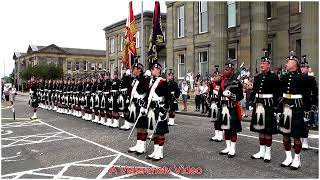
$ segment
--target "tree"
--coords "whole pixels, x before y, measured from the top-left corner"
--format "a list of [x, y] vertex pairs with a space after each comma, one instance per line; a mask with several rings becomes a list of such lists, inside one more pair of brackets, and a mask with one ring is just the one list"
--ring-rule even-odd
[[34, 66], [28, 65], [25, 69], [21, 71], [20, 75], [21, 79], [25, 80], [25, 81], [30, 79], [33, 75], [35, 78], [52, 79], [57, 79], [63, 77], [63, 71], [62, 66], [57, 66], [53, 64], [40, 63], [40, 64]]

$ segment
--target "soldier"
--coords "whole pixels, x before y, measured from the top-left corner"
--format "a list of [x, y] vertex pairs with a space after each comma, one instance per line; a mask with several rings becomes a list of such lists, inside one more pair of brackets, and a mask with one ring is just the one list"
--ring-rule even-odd
[[92, 86], [91, 81], [89, 77], [87, 77], [85, 85], [86, 85], [84, 89], [84, 96], [85, 96], [84, 100], [85, 98], [84, 103], [84, 116], [82, 118], [85, 120], [89, 120], [90, 106], [91, 89]]
[[209, 98], [210, 106], [209, 117], [213, 119], [212, 120], [214, 123], [215, 132], [215, 136], [210, 139], [210, 141], [212, 141], [221, 142], [223, 138], [223, 132], [221, 128], [221, 119], [219, 119], [219, 115], [218, 113], [221, 108], [220, 105], [220, 97], [218, 96], [219, 94], [221, 83], [221, 75], [219, 71], [219, 66], [217, 65], [214, 67], [216, 68], [214, 73], [213, 76], [213, 81], [209, 86]]
[[37, 100], [39, 100], [37, 96], [38, 92], [36, 92], [40, 89], [38, 89], [38, 85], [36, 81], [35, 81], [33, 77], [31, 79], [30, 88], [31, 102], [31, 106], [33, 109], [34, 115], [29, 119], [37, 119], [37, 109], [39, 101]]
[[132, 67], [132, 75], [134, 78], [132, 85], [133, 85], [130, 98], [129, 115], [129, 120], [127, 120], [131, 123], [135, 123], [135, 128], [137, 128], [137, 141], [136, 145], [130, 148], [129, 148], [128, 152], [131, 153], [137, 153], [135, 154], [140, 155], [145, 152], [145, 148], [147, 137], [147, 133], [148, 123], [146, 114], [147, 100], [147, 95], [149, 84], [149, 79], [146, 78], [143, 74], [143, 65], [140, 63], [135, 63]]
[[[279, 119], [279, 131], [283, 136], [283, 143], [286, 153], [286, 159], [282, 162], [281, 167], [287, 167], [291, 165], [290, 169], [295, 170], [301, 167], [300, 155], [301, 149], [302, 147], [300, 138], [307, 138], [308, 132], [306, 121], [309, 119], [309, 112], [311, 108], [310, 99], [309, 100], [310, 92], [309, 87], [305, 85], [308, 81], [308, 77], [300, 72], [300, 63], [297, 57], [295, 56], [293, 51], [291, 51], [289, 57], [287, 57], [287, 61], [286, 68], [288, 71], [288, 73], [282, 77], [281, 81], [280, 90], [281, 95], [282, 93], [282, 98], [277, 109], [278, 114]], [[291, 136], [294, 140], [294, 150], [295, 152], [294, 159], [292, 159], [291, 150]]]
[[82, 107], [83, 103], [82, 94], [84, 85], [83, 84], [81, 78], [79, 78], [77, 82], [76, 89], [76, 101], [74, 111], [75, 109], [75, 116], [78, 117], [82, 117]]
[[110, 93], [111, 92], [109, 99], [109, 102], [111, 102], [111, 107], [110, 109], [112, 112], [113, 123], [109, 126], [113, 128], [118, 128], [119, 126], [119, 116], [120, 118], [119, 111], [119, 102], [118, 97], [119, 99], [119, 94], [120, 80], [118, 78], [118, 72], [116, 71], [114, 71], [114, 76], [112, 82], [111, 89]]
[[107, 120], [104, 124], [102, 120], [100, 122], [101, 124], [110, 127], [112, 123], [112, 111], [110, 110], [112, 103], [113, 102], [109, 101], [111, 94], [110, 89], [111, 91], [112, 81], [110, 79], [110, 73], [111, 72], [107, 71], [104, 79], [103, 94], [104, 95], [102, 101], [102, 107], [104, 107], [104, 113], [101, 115], [104, 117], [103, 120], [106, 116]]
[[95, 119], [95, 106], [94, 108], [95, 102], [95, 97], [98, 85], [97, 80], [97, 79], [94, 75], [92, 78], [91, 84], [92, 84], [90, 92], [91, 96], [90, 97], [90, 109], [88, 115], [89, 113], [89, 119], [87, 120], [92, 121]]
[[180, 94], [180, 90], [177, 83], [175, 82], [174, 77], [174, 72], [173, 74], [172, 69], [169, 69], [170, 72], [168, 74], [168, 85], [170, 93], [172, 97], [172, 98], [170, 99], [174, 101], [170, 102], [169, 119], [168, 124], [169, 126], [173, 126], [176, 124], [174, 123], [175, 117], [175, 111], [179, 110], [178, 109], [178, 105], [177, 98], [179, 98]]
[[131, 76], [131, 72], [130, 69], [127, 69], [124, 74], [120, 83], [120, 87], [119, 104], [119, 112], [123, 112], [125, 121], [123, 126], [120, 127], [120, 129], [126, 131], [131, 129], [133, 125], [133, 124], [129, 122], [129, 108], [128, 108], [130, 104], [130, 96], [132, 88], [131, 84], [133, 80]]
[[[307, 61], [306, 60], [306, 55], [303, 56], [303, 60], [301, 63], [301, 72], [307, 76], [308, 76], [308, 83], [305, 84], [310, 86], [310, 92], [311, 90], [309, 97], [310, 97], [311, 107], [311, 115], [317, 111], [318, 111], [318, 86], [315, 77], [308, 73], [309, 71], [309, 66]], [[307, 150], [309, 149], [308, 142], [308, 138], [301, 138], [302, 144], [302, 150]]]
[[49, 78], [48, 85], [47, 92], [48, 90], [47, 97], [47, 102], [46, 100], [47, 109], [50, 110], [52, 109], [52, 89], [53, 85], [52, 84], [52, 80], [50, 79]]
[[172, 102], [172, 96], [166, 80], [160, 77], [161, 73], [162, 66], [157, 62], [155, 62], [152, 67], [151, 73], [152, 73], [151, 85], [149, 91], [147, 107], [148, 126], [153, 132], [152, 136], [154, 143], [154, 152], [146, 157], [148, 159], [152, 159], [153, 161], [157, 161], [163, 159], [163, 147], [165, 140], [165, 134], [169, 133], [168, 122], [168, 111], [170, 106], [170, 102]]
[[[99, 75], [99, 77], [96, 84], [97, 84], [96, 87], [97, 85], [97, 90], [95, 94], [94, 105], [95, 117], [93, 121], [93, 122], [98, 123], [100, 121], [99, 117], [99, 115], [101, 119], [101, 115], [102, 113], [101, 110], [102, 110], [101, 107], [101, 102], [103, 94], [103, 87], [104, 83], [103, 80], [103, 76], [101, 75]], [[105, 123], [104, 121], [103, 123]]]
[[271, 66], [271, 61], [265, 49], [265, 55], [261, 58], [260, 65], [261, 73], [254, 77], [253, 93], [249, 102], [253, 109], [253, 114], [250, 127], [251, 131], [259, 133], [260, 148], [259, 152], [251, 156], [252, 159], [264, 159], [264, 162], [270, 162], [271, 158], [272, 135], [278, 133], [277, 127], [277, 123], [276, 118], [274, 115], [274, 107], [277, 107], [279, 96], [279, 90], [278, 92], [279, 84], [279, 79], [277, 75], [271, 72], [270, 68]]
[[227, 147], [218, 154], [223, 155], [228, 155], [228, 158], [232, 158], [235, 156], [235, 152], [237, 137], [237, 133], [242, 131], [241, 121], [242, 117], [241, 108], [239, 105], [239, 101], [243, 99], [243, 93], [242, 86], [241, 82], [237, 79], [237, 75], [235, 75], [234, 69], [234, 65], [231, 63], [226, 63], [224, 69], [224, 78], [221, 83], [220, 93], [221, 97], [221, 110], [220, 116], [222, 120], [221, 129], [225, 130], [225, 139]]
[[38, 99], [39, 104], [38, 102], [38, 107], [43, 108], [43, 104], [44, 100], [43, 102], [44, 98], [43, 100], [44, 94], [44, 84], [43, 79], [39, 79], [41, 80], [36, 80], [38, 92], [38, 97], [37, 95]]
[[52, 80], [51, 93], [51, 102], [52, 108], [50, 108], [54, 111], [56, 111], [56, 80]]

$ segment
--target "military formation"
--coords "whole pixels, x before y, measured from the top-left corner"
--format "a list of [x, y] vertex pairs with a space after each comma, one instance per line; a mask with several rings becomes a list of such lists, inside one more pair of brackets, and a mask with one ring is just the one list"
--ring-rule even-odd
[[[154, 142], [154, 151], [145, 157], [154, 161], [162, 160], [164, 156], [163, 148], [165, 141], [165, 136], [169, 131], [169, 126], [174, 126], [175, 113], [178, 109], [178, 100], [180, 92], [172, 71], [168, 73], [166, 79], [162, 77], [162, 66], [156, 61], [145, 73], [142, 63], [134, 63], [130, 69], [126, 69], [120, 80], [118, 74], [116, 70], [111, 80], [109, 72], [100, 75], [96, 78], [57, 80], [32, 80], [28, 83], [30, 90], [30, 104], [34, 109], [34, 115], [30, 118], [37, 119], [37, 107], [75, 116], [101, 125], [124, 130], [130, 130], [129, 139], [133, 134], [136, 129], [136, 144], [128, 149], [129, 153], [140, 155], [144, 154], [151, 141]], [[280, 77], [271, 71], [271, 60], [265, 52], [260, 62], [261, 73], [254, 77], [253, 95], [249, 102], [253, 112], [250, 128], [251, 131], [258, 133], [259, 137], [259, 151], [251, 156], [252, 159], [262, 159], [267, 163], [272, 160], [271, 152], [272, 138], [273, 134], [283, 134], [283, 143], [286, 159], [281, 163], [281, 167], [290, 167], [290, 169], [295, 170], [301, 167], [301, 160], [300, 155], [302, 149], [308, 149], [308, 129], [307, 124], [310, 119], [310, 111], [317, 111], [318, 103], [318, 89], [316, 80], [307, 73], [308, 65], [305, 55], [302, 62], [291, 53], [286, 59], [286, 74]], [[236, 154], [237, 133], [242, 131], [241, 121], [243, 116], [239, 102], [244, 98], [242, 84], [238, 77], [237, 71], [232, 63], [226, 63], [221, 70], [217, 65], [212, 80], [208, 85], [209, 91], [207, 98], [210, 107], [209, 116], [214, 124], [215, 135], [209, 140], [218, 142], [225, 141], [226, 147], [218, 154], [233, 158]], [[121, 116], [124, 120], [123, 126], [119, 127]], [[294, 156], [291, 152], [291, 141], [293, 141]], [[150, 141], [146, 142], [149, 136]]]

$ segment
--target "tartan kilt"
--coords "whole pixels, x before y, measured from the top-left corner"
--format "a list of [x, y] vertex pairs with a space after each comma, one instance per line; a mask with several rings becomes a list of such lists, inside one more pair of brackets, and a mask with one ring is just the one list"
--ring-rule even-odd
[[[159, 117], [161, 118], [161, 121], [158, 122], [156, 129], [154, 134], [163, 135], [169, 133], [169, 128], [167, 118], [168, 113], [166, 112], [163, 116]], [[159, 118], [157, 118], [159, 115], [159, 111], [160, 113], [159, 109], [155, 108], [156, 109], [152, 109], [154, 110], [156, 122], [158, 121], [157, 119]], [[149, 130], [150, 128], [150, 130], [154, 130], [154, 128], [151, 122], [150, 124]]]
[[250, 131], [251, 131], [263, 134], [276, 134], [278, 133], [277, 122], [276, 118], [274, 115], [274, 108], [269, 106], [264, 106], [265, 114], [265, 125], [264, 129], [256, 129], [255, 126], [256, 125], [258, 124], [261, 125], [263, 124], [262, 120], [262, 116], [259, 120], [256, 113], [256, 107], [254, 107], [252, 115], [252, 118], [250, 126]]
[[[241, 132], [242, 130], [241, 121], [238, 119], [237, 114], [237, 108], [235, 107], [228, 107], [229, 112], [230, 116], [230, 128], [228, 129], [223, 129], [226, 130], [233, 132]], [[227, 118], [223, 118], [222, 112], [221, 114], [220, 112], [218, 120], [219, 119], [221, 119], [221, 126], [226, 125], [227, 125]], [[222, 107], [221, 110], [219, 111], [222, 111]]]

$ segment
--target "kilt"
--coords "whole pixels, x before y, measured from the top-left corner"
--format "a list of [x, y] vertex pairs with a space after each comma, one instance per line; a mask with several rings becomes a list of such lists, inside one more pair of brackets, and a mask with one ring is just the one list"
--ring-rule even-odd
[[[279, 127], [279, 128], [284, 127], [285, 128], [289, 128], [291, 132], [289, 133], [285, 133], [283, 132], [279, 129], [279, 133], [284, 135], [285, 136], [296, 138], [307, 138], [308, 136], [308, 131], [307, 124], [308, 123], [304, 122], [304, 111], [302, 108], [296, 107], [292, 107], [292, 116], [291, 123], [290, 122], [286, 121], [286, 123], [283, 114], [280, 116]], [[291, 128], [290, 125], [290, 123], [291, 124]]]
[[[161, 119], [158, 123], [154, 134], [163, 135], [169, 133], [169, 128], [167, 118], [168, 117], [168, 113], [167, 112], [162, 116], [160, 116], [160, 120]], [[160, 112], [158, 108], [154, 108], [156, 109], [153, 109], [156, 119], [155, 122], [159, 121], [158, 120], [159, 112]], [[151, 130], [154, 130], [153, 124], [151, 122], [150, 125], [149, 129]]]
[[[241, 122], [240, 121], [237, 116], [237, 108], [235, 107], [228, 107], [229, 112], [230, 116], [230, 128], [225, 128], [222, 126], [226, 126], [228, 124], [227, 119], [225, 116], [223, 119], [223, 114], [221, 113], [219, 113], [219, 118], [217, 119], [221, 119], [221, 128], [225, 130], [227, 130], [233, 132], [241, 132], [242, 130]], [[219, 111], [222, 111], [222, 107], [221, 110]]]
[[35, 97], [31, 97], [31, 105], [33, 108], [37, 108], [39, 104], [39, 102], [37, 96]]
[[264, 106], [265, 114], [265, 120], [264, 127], [263, 129], [259, 129], [254, 126], [258, 125], [262, 125], [263, 124], [263, 120], [262, 117], [259, 119], [256, 112], [257, 107], [255, 106], [253, 110], [251, 123], [250, 127], [250, 131], [251, 131], [263, 134], [276, 134], [278, 133], [277, 122], [276, 118], [274, 115], [274, 108], [269, 106]]

